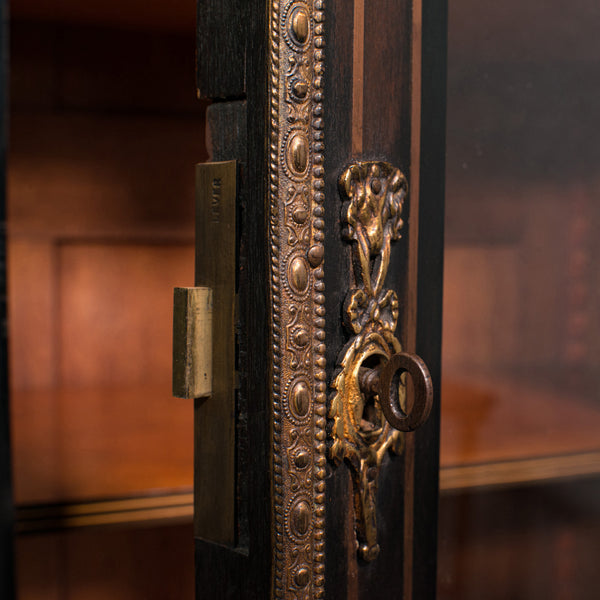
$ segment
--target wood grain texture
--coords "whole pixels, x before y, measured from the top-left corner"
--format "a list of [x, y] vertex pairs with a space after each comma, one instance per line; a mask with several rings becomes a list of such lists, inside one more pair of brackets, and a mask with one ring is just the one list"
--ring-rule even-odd
[[44, 389], [56, 384], [58, 324], [56, 319], [58, 290], [58, 283], [55, 276], [57, 265], [56, 246], [47, 240], [11, 240], [8, 244], [8, 301], [11, 307], [9, 325], [12, 333], [9, 350], [10, 362], [11, 384], [13, 389]]
[[364, 116], [363, 156], [371, 158], [385, 158], [406, 173], [410, 163], [411, 123], [412, 1], [398, 2], [394, 0], [374, 0], [368, 3], [365, 15]]
[[211, 99], [240, 98], [246, 93], [246, 55], [251, 27], [250, 3], [245, 0], [231, 0], [227, 2], [220, 2], [216, 0], [197, 0], [197, 88], [199, 97]]
[[172, 399], [170, 380], [166, 379], [162, 384], [101, 387], [54, 388], [32, 392], [13, 392], [14, 406], [12, 423], [14, 443], [15, 499], [17, 503], [45, 503], [86, 500], [134, 495], [143, 495], [154, 489], [174, 490], [191, 488], [193, 468], [193, 408], [189, 402]]
[[83, 501], [19, 506], [15, 509], [17, 534], [35, 534], [61, 531], [67, 529], [74, 529], [136, 525], [149, 526], [192, 522], [193, 512], [193, 492], [189, 489], [172, 493], [159, 491], [151, 495], [126, 497], [119, 499], [103, 499], [95, 501]]
[[[381, 2], [365, 6], [363, 147], [361, 157], [387, 160], [409, 172], [419, 173], [411, 164], [411, 117], [412, 5]], [[333, 470], [327, 481], [328, 509], [326, 579], [327, 598], [401, 597], [406, 589], [402, 569], [404, 538], [404, 457], [387, 457], [382, 469], [378, 501], [378, 513], [381, 554], [372, 564], [356, 562], [352, 536], [352, 509], [344, 503], [351, 495], [351, 483], [344, 465]], [[351, 56], [356, 25], [346, 3], [331, 2], [327, 13], [329, 66], [326, 75], [326, 138], [329, 142], [326, 160], [326, 194], [332, 201], [327, 204], [326, 251], [329, 266], [326, 270], [328, 367], [332, 373], [338, 360], [337, 353], [347, 339], [339, 318], [341, 305], [348, 285], [343, 267], [348, 250], [339, 236], [339, 200], [337, 178], [352, 157], [352, 89], [357, 85], [346, 57]], [[439, 334], [434, 333], [441, 325], [441, 271], [443, 211], [442, 203], [443, 191], [443, 93], [438, 81], [425, 77], [421, 104], [425, 121], [430, 118], [428, 110], [437, 111], [428, 127], [416, 122], [415, 127], [422, 127], [425, 154], [420, 159], [420, 196], [419, 215], [420, 235], [418, 263], [419, 270], [418, 309], [416, 336], [417, 352], [427, 355], [426, 361], [437, 379], [436, 404], [439, 400]], [[414, 546], [414, 569], [408, 573], [413, 579], [413, 598], [432, 598], [434, 594], [436, 489], [437, 485], [437, 433], [439, 414], [435, 410], [424, 433], [415, 434], [416, 459], [414, 480], [415, 506]], [[405, 299], [409, 239], [407, 227], [401, 241], [395, 244], [388, 279], [401, 298], [401, 311], [409, 310]], [[424, 38], [429, 45], [443, 29], [443, 20], [437, 20], [444, 7], [438, 6], [424, 16], [423, 28], [430, 28]], [[444, 49], [443, 39], [429, 46], [423, 60], [424, 69], [430, 67]], [[399, 331], [403, 343], [414, 342], [416, 332]], [[401, 323], [410, 323], [412, 319], [401, 317]], [[400, 16], [394, 19], [385, 19], [391, 14]]]
[[[108, 244], [83, 242], [54, 246], [21, 243], [14, 246], [11, 258], [13, 281], [11, 296], [14, 300], [13, 322], [15, 330], [23, 332], [13, 350], [14, 361], [12, 426], [14, 439], [15, 493], [18, 502], [51, 501], [139, 493], [147, 488], [191, 486], [192, 474], [192, 406], [171, 399], [170, 387], [171, 288], [193, 276], [193, 248], [188, 244]], [[45, 294], [27, 293], [27, 273], [31, 272]], [[47, 257], [55, 255], [54, 267], [48, 270]], [[56, 296], [46, 296], [54, 288]]]
[[[326, 40], [328, 66], [325, 73], [325, 135], [328, 142], [325, 162], [326, 198], [331, 199], [326, 204], [325, 253], [327, 264], [325, 275], [326, 301], [326, 354], [329, 382], [340, 351], [347, 339], [341, 320], [341, 310], [348, 286], [348, 270], [341, 266], [349, 264], [350, 247], [342, 240], [340, 220], [341, 206], [338, 189], [338, 178], [348, 164], [351, 156], [353, 124], [352, 101], [354, 68], [348, 57], [353, 57], [354, 29], [354, 16], [345, 0], [328, 0], [326, 15]], [[358, 596], [358, 568], [356, 560], [354, 509], [352, 497], [352, 482], [349, 468], [342, 465], [335, 469], [329, 465], [330, 473], [326, 481], [326, 541], [325, 586], [326, 598], [355, 600]]]
[[550, 368], [562, 371], [569, 380], [559, 385], [592, 389], [599, 356], [594, 350], [598, 332], [597, 287], [593, 283], [595, 277], [594, 262], [598, 253], [591, 226], [600, 217], [600, 210], [594, 200], [598, 184], [596, 176], [558, 186], [546, 181], [506, 179], [502, 184], [491, 186], [478, 173], [471, 177], [448, 177], [448, 207], [445, 279], [444, 361], [448, 372], [463, 372], [467, 369], [496, 368], [539, 371]]
[[600, 450], [589, 451], [530, 458], [523, 457], [513, 460], [483, 463], [442, 468], [440, 472], [440, 492], [453, 492], [457, 490], [488, 489], [502, 487], [515, 487], [521, 485], [531, 485], [551, 481], [574, 481], [596, 476], [600, 473]]
[[353, 39], [352, 50], [353, 54], [352, 69], [353, 80], [352, 85], [352, 152], [354, 156], [361, 156], [363, 149], [364, 125], [364, 105], [365, 83], [365, 4], [364, 0], [354, 0]]
[[[405, 333], [405, 347], [408, 352], [416, 351], [416, 321], [418, 310], [418, 263], [420, 183], [421, 125], [422, 37], [422, 28], [423, 10], [421, 0], [414, 0], [412, 4], [411, 59], [411, 150], [409, 179], [411, 183], [411, 210], [408, 222], [409, 234], [409, 247], [405, 318], [403, 326]], [[415, 443], [414, 436], [406, 436], [405, 443], [406, 465], [404, 487], [405, 491], [404, 514], [404, 597], [411, 598], [413, 589], [412, 572], [414, 568], [414, 555], [413, 548], [415, 536], [414, 527], [414, 459]]]
[[[200, 118], [181, 119], [176, 116], [156, 117], [76, 113], [26, 114], [14, 111], [11, 132], [11, 161], [8, 175], [9, 195], [8, 213], [10, 234], [41, 238], [94, 236], [128, 238], [193, 237], [194, 164], [206, 157], [203, 140], [204, 128]], [[40, 202], [45, 197], [54, 198], [53, 202]]]

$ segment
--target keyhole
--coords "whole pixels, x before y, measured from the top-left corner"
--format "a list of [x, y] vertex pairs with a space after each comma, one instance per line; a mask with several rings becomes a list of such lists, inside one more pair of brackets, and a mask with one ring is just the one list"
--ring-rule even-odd
[[378, 405], [379, 400], [376, 392], [378, 379], [379, 379], [378, 370], [382, 362], [382, 357], [378, 355], [373, 355], [366, 358], [363, 362], [360, 369], [361, 391], [363, 395], [364, 401], [360, 424], [360, 428], [363, 433], [372, 433], [382, 427], [382, 415], [381, 410]]

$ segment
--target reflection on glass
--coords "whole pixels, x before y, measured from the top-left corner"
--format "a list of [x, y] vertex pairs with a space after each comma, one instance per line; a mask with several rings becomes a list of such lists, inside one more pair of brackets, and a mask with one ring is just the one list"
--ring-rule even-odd
[[8, 250], [10, 369], [14, 485], [17, 524], [17, 559], [19, 597], [25, 599], [46, 597], [85, 598], [98, 595], [117, 599], [191, 597], [193, 582], [192, 531], [193, 403], [171, 398], [172, 287], [193, 284], [193, 243], [194, 163], [205, 160], [202, 106], [196, 101], [194, 87], [195, 13], [194, 2], [140, 7], [129, 1], [80, 3], [62, 2], [49, 13], [47, 2], [16, 2], [11, 4], [11, 133], [8, 172]]
[[592, 549], [600, 556], [600, 489], [596, 479], [600, 473], [600, 243], [597, 229], [600, 222], [600, 142], [598, 137], [600, 84], [600, 41], [597, 35], [600, 13], [592, 0], [579, 0], [566, 8], [559, 2], [492, 3], [463, 0], [450, 3], [448, 111], [448, 142], [443, 362], [444, 366], [441, 455], [441, 483], [440, 598], [597, 598], [600, 576], [585, 558]]
[[193, 166], [204, 154], [201, 112], [193, 93], [194, 45], [192, 16], [190, 34], [43, 23], [16, 22], [12, 28], [12, 85], [8, 223], [12, 405], [16, 503], [58, 502], [126, 496], [158, 488], [174, 489], [192, 486], [192, 405], [173, 401], [170, 392], [172, 287], [193, 283]]

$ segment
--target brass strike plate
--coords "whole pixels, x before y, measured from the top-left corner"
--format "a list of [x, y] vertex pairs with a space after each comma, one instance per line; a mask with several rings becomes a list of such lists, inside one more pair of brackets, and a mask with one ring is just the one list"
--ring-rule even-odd
[[180, 398], [198, 398], [210, 396], [212, 389], [212, 313], [213, 309], [212, 292], [211, 288], [188, 288], [176, 287], [174, 291], [173, 334], [173, 396]]

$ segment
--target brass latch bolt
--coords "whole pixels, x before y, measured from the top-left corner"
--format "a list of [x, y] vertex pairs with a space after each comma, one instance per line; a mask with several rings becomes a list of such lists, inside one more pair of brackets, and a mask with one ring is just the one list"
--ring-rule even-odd
[[174, 292], [173, 335], [173, 396], [181, 398], [197, 398], [210, 396], [212, 392], [212, 324], [213, 298], [212, 289], [205, 287], [175, 287]]

